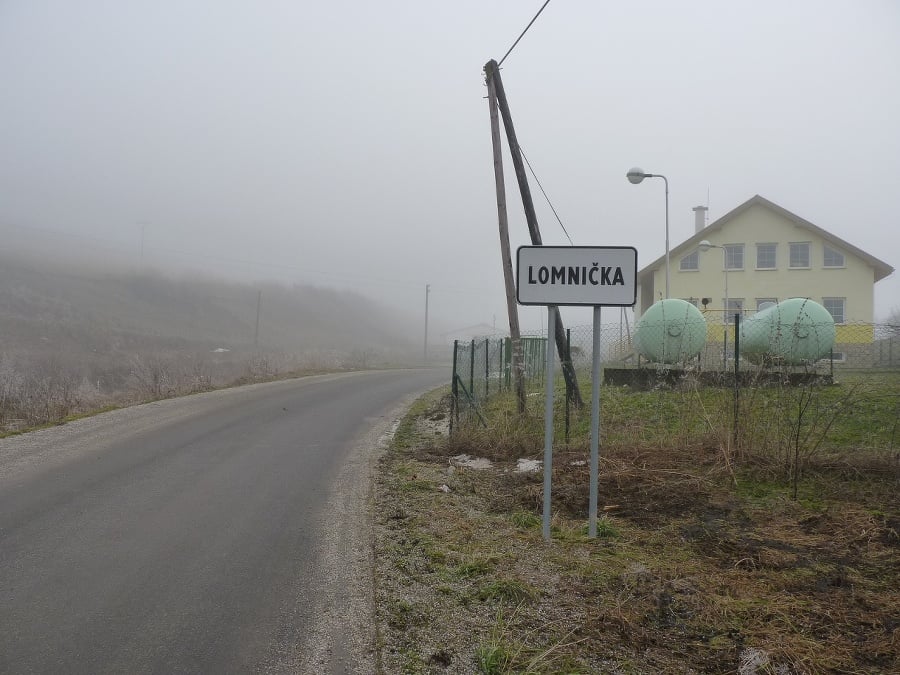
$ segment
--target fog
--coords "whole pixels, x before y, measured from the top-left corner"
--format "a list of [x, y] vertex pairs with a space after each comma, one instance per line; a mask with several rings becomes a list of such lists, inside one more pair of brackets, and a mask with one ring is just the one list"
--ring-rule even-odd
[[[4, 250], [37, 252], [49, 258], [215, 275], [237, 281], [272, 281], [349, 289], [416, 317], [424, 313], [426, 283], [435, 332], [480, 324], [506, 326], [487, 104], [482, 68], [490, 58], [500, 59], [543, 3], [537, 1], [328, 3], [5, 0], [0, 6], [0, 231]], [[502, 73], [521, 145], [575, 244], [636, 246], [641, 268], [664, 251], [664, 192], [659, 180], [631, 186], [624, 175], [634, 165], [669, 179], [672, 248], [693, 233], [693, 206], [709, 203], [710, 223], [757, 193], [896, 267], [900, 266], [900, 125], [900, 6], [892, 0], [861, 2], [804, 1], [599, 3], [552, 1], [504, 63]], [[530, 242], [508, 158], [507, 187], [513, 247]], [[896, 273], [875, 285], [876, 320], [900, 307], [900, 276]], [[536, 186], [532, 184], [545, 244], [569, 243]], [[522, 308], [523, 327], [537, 328], [544, 317], [538, 308]]]

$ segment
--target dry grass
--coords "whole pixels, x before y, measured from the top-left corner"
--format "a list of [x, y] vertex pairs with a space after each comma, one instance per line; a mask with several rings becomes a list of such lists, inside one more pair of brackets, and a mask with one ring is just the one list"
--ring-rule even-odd
[[[552, 542], [542, 541], [540, 522], [542, 475], [514, 473], [515, 458], [540, 456], [532, 438], [512, 426], [448, 438], [418, 437], [412, 417], [402, 432], [403, 443], [383, 460], [377, 492], [378, 513], [376, 594], [380, 632], [378, 651], [381, 672], [678, 673], [900, 673], [900, 567], [897, 556], [900, 545], [900, 474], [895, 466], [873, 457], [810, 462], [799, 486], [799, 499], [790, 499], [790, 487], [763, 467], [739, 467], [733, 474], [723, 465], [721, 448], [707, 436], [694, 443], [622, 443], [603, 447], [600, 484], [601, 538], [586, 538], [588, 487], [587, 447], [575, 444], [554, 454]], [[477, 471], [451, 467], [447, 458], [462, 451], [495, 460], [493, 469]]]

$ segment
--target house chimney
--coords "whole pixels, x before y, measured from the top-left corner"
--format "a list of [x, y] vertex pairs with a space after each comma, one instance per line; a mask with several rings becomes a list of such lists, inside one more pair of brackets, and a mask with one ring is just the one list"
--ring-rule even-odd
[[695, 233], [699, 233], [703, 229], [706, 227], [706, 213], [709, 207], [703, 206], [697, 206], [692, 209], [695, 215]]

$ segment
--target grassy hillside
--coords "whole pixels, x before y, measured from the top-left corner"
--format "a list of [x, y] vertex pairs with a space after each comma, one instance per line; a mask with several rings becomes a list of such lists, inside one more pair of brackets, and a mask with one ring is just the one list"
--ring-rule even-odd
[[397, 319], [362, 296], [315, 287], [286, 287], [272, 284], [252, 286], [202, 279], [170, 279], [152, 273], [130, 274], [44, 265], [28, 261], [1, 259], [0, 272], [0, 350], [19, 354], [50, 351], [56, 353], [103, 353], [178, 348], [209, 348], [245, 349], [254, 347], [257, 305], [260, 300], [259, 348], [297, 353], [312, 349], [389, 351], [398, 358], [412, 347]]
[[[397, 318], [362, 296], [314, 287], [286, 287], [273, 284], [253, 286], [202, 279], [170, 279], [154, 273], [128, 273], [49, 264], [8, 257], [0, 260], [0, 434], [49, 423], [110, 405], [162, 398], [236, 383], [325, 370], [404, 365], [417, 361], [420, 347], [411, 343]], [[260, 308], [258, 342], [256, 338], [257, 304]]]

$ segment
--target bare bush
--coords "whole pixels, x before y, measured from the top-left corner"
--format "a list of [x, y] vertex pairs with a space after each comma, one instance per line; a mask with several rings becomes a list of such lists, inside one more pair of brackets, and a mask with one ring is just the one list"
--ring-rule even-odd
[[65, 367], [60, 359], [54, 357], [46, 362], [34, 365], [20, 375], [15, 367], [6, 366], [7, 374], [5, 390], [5, 409], [17, 419], [22, 420], [28, 425], [37, 425], [56, 422], [75, 412], [79, 405], [78, 386], [81, 377], [77, 370]]
[[130, 374], [133, 381], [142, 395], [154, 400], [170, 397], [176, 393], [176, 389], [172, 371], [172, 365], [170, 361], [161, 355], [155, 354], [153, 355], [137, 355], [131, 358], [131, 370]]
[[207, 391], [213, 389], [213, 377], [209, 364], [202, 355], [195, 355], [188, 358], [180, 364], [179, 375], [179, 391], [187, 393], [195, 393]]

